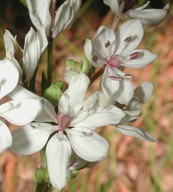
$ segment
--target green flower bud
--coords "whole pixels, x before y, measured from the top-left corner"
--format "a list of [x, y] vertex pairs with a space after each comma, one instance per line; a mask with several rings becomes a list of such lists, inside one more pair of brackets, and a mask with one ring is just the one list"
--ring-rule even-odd
[[48, 182], [49, 180], [48, 169], [38, 168], [37, 168], [35, 172], [35, 176], [37, 181], [39, 182], [37, 183]]
[[83, 61], [79, 62], [75, 61], [71, 59], [68, 59], [66, 62], [66, 67], [65, 78], [66, 82], [70, 82], [71, 77], [77, 74], [82, 72], [83, 73], [87, 75], [90, 71], [92, 67], [92, 66], [86, 57], [81, 57], [81, 60]]
[[80, 73], [81, 72], [85, 74], [89, 74], [88, 73], [90, 70], [92, 66], [91, 65], [86, 57], [81, 57], [82, 61], [83, 62], [78, 62], [70, 59], [69, 58], [66, 62], [67, 69], [69, 69], [76, 72]]
[[54, 105], [56, 107], [60, 98], [62, 94], [62, 91], [64, 84], [62, 81], [58, 81], [54, 83], [50, 85], [51, 86], [47, 88], [44, 93], [44, 97], [52, 103], [52, 105]]

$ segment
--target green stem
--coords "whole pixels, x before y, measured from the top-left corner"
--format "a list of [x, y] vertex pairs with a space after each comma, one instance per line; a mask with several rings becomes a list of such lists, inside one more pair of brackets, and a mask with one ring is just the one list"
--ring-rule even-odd
[[41, 182], [43, 183], [38, 183], [37, 185], [36, 192], [49, 192], [50, 188], [48, 183], [46, 182]]
[[47, 65], [47, 86], [48, 88], [51, 84], [52, 80], [52, 66], [53, 68], [52, 62], [52, 58], [53, 44], [53, 39], [54, 38], [50, 37], [48, 39], [49, 44], [48, 45], [48, 50], [47, 48], [48, 52], [48, 55], [47, 60], [48, 58]]

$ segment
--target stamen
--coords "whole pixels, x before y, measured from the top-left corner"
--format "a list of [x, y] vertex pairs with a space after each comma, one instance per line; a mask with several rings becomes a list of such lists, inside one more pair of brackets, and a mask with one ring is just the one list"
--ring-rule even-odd
[[110, 46], [110, 41], [108, 40], [105, 44], [105, 46], [106, 48]]
[[95, 55], [93, 55], [92, 58], [93, 61], [96, 62], [98, 61], [98, 57]]

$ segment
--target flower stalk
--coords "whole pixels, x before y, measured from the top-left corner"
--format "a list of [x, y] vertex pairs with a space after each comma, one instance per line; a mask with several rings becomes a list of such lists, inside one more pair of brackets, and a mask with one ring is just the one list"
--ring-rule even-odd
[[48, 42], [47, 55], [48, 55], [47, 58], [47, 80], [46, 87], [49, 87], [51, 85], [52, 79], [52, 70], [53, 66], [52, 59], [53, 43], [53, 38], [51, 37], [48, 38]]

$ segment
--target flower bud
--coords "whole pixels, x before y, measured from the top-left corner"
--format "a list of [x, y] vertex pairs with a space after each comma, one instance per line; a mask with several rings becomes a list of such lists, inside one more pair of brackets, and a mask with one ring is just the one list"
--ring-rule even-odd
[[49, 180], [48, 170], [46, 169], [41, 168], [37, 168], [35, 172], [35, 176], [37, 181], [39, 182], [37, 183], [48, 182]]
[[44, 97], [48, 100], [55, 106], [57, 106], [59, 100], [62, 94], [62, 91], [64, 83], [62, 81], [58, 81], [54, 83], [50, 85], [51, 86], [47, 88], [44, 93]]
[[92, 67], [90, 63], [86, 57], [81, 57], [82, 62], [78, 62], [71, 59], [68, 59], [66, 62], [66, 66], [65, 79], [67, 83], [69, 83], [72, 76], [77, 75], [77, 74], [82, 72], [83, 73], [87, 75], [91, 69], [91, 67]]

